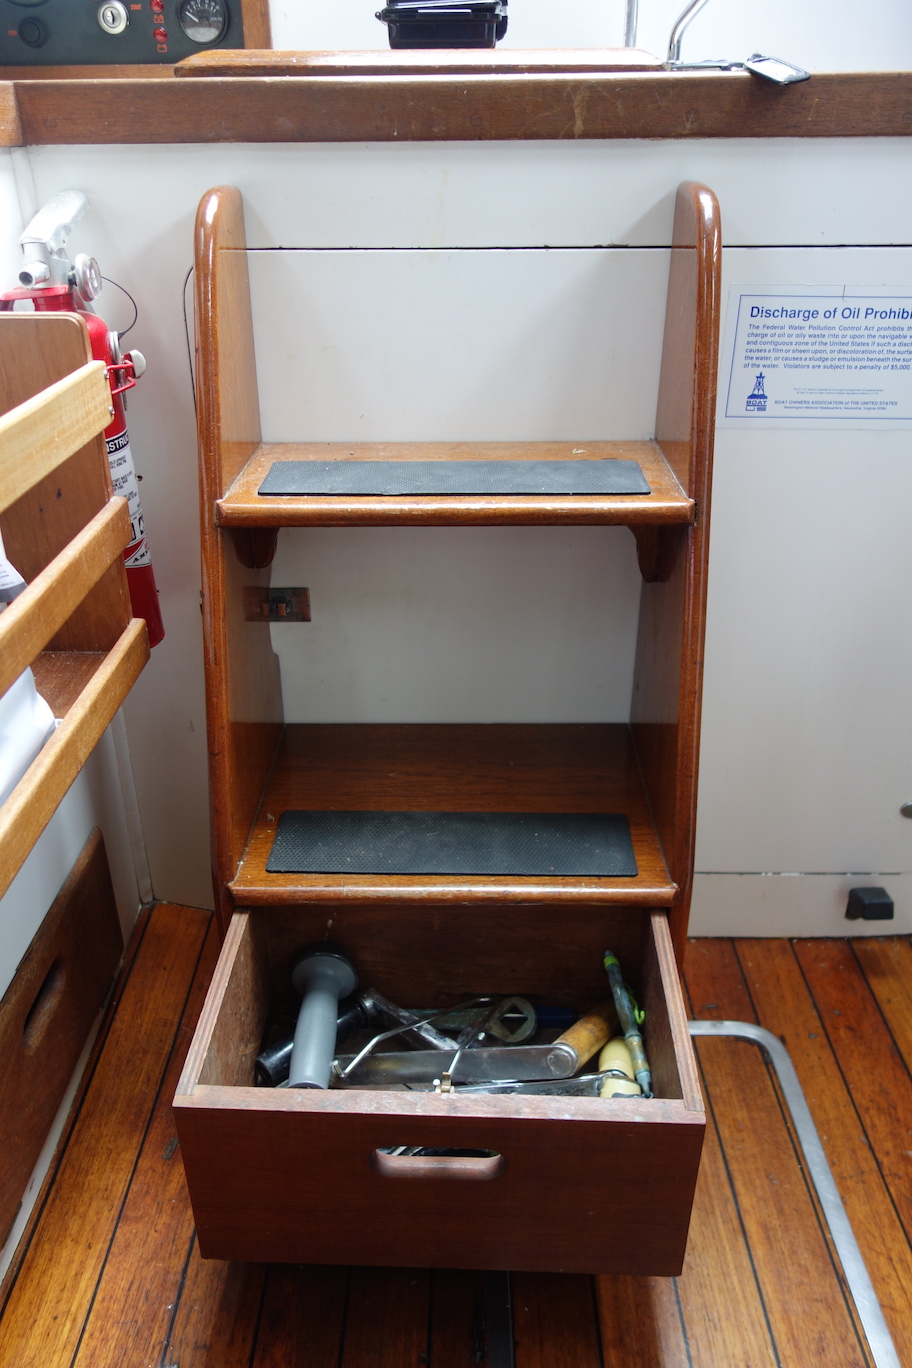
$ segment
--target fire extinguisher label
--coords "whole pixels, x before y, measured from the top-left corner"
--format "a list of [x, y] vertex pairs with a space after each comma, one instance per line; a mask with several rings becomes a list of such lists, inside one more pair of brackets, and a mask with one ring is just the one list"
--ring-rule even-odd
[[145, 537], [143, 516], [128, 432], [125, 428], [121, 433], [105, 439], [114, 493], [127, 498], [131, 522], [131, 539], [125, 553], [125, 563], [128, 568], [151, 564], [151, 555]]
[[131, 568], [151, 565], [151, 553], [147, 542], [144, 537], [137, 547], [125, 560], [124, 563], [126, 568]]

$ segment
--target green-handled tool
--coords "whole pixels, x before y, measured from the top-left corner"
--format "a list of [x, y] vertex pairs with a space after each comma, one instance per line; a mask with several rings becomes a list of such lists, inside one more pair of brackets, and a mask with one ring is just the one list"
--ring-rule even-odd
[[604, 965], [609, 981], [621, 1028], [630, 1051], [636, 1079], [646, 1097], [652, 1097], [651, 1075], [639, 1027], [643, 1019], [643, 1014], [639, 1012], [624, 982], [617, 956], [607, 949], [604, 956]]

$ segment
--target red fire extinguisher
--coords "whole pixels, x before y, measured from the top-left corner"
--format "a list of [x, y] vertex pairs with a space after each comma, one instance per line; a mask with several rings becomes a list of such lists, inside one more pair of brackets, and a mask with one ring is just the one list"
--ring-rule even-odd
[[76, 191], [64, 191], [47, 203], [31, 221], [19, 241], [26, 259], [19, 276], [20, 287], [0, 295], [0, 311], [12, 311], [18, 301], [31, 301], [36, 312], [66, 312], [78, 314], [87, 326], [93, 358], [105, 362], [111, 388], [114, 417], [104, 432], [114, 492], [127, 497], [133, 531], [124, 558], [133, 614], [146, 620], [150, 646], [162, 641], [164, 632], [125, 415], [124, 394], [145, 371], [145, 359], [136, 349], [121, 353], [119, 333], [110, 330], [91, 304], [101, 291], [102, 281], [96, 260], [80, 254], [71, 264], [63, 248], [70, 229], [89, 205], [83, 193]]

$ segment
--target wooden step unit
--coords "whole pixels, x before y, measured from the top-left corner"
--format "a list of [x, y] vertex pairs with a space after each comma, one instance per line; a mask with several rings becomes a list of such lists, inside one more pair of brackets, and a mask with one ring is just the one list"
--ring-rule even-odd
[[[261, 438], [241, 197], [229, 187], [204, 196], [197, 222], [197, 315], [203, 587], [214, 880], [226, 944], [174, 1104], [203, 1255], [221, 1258], [671, 1274], [681, 1267], [705, 1121], [675, 965], [686, 934], [692, 875], [720, 266], [719, 212], [712, 192], [688, 182], [678, 190], [655, 439], [588, 443], [263, 444]], [[248, 620], [249, 594], [267, 587], [277, 534], [285, 526], [613, 524], [631, 527], [644, 580], [630, 719], [621, 725], [285, 725], [268, 623]], [[601, 954], [612, 947], [647, 1013], [644, 1035], [656, 1078], [655, 1098], [615, 1100], [253, 1088], [253, 1065], [271, 1005], [286, 995], [295, 954], [328, 934], [353, 956], [362, 978], [393, 1000], [439, 1008], [479, 993], [526, 992], [536, 1003], [559, 1003], [582, 1015], [608, 993]], [[356, 811], [621, 813], [629, 822], [637, 867], [636, 877], [270, 873], [266, 862], [282, 811]], [[577, 460], [582, 445], [587, 459], [635, 460], [646, 474], [650, 494], [263, 496], [258, 488], [276, 460]], [[489, 1150], [503, 1162], [486, 1167], [427, 1161], [420, 1168], [391, 1166], [382, 1155], [397, 1144]]]

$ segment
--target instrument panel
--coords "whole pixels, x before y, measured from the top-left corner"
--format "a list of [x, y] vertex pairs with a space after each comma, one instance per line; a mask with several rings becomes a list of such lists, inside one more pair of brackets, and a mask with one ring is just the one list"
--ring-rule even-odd
[[240, 0], [0, 0], [0, 65], [173, 64], [194, 53], [217, 47], [243, 48], [244, 42]]

